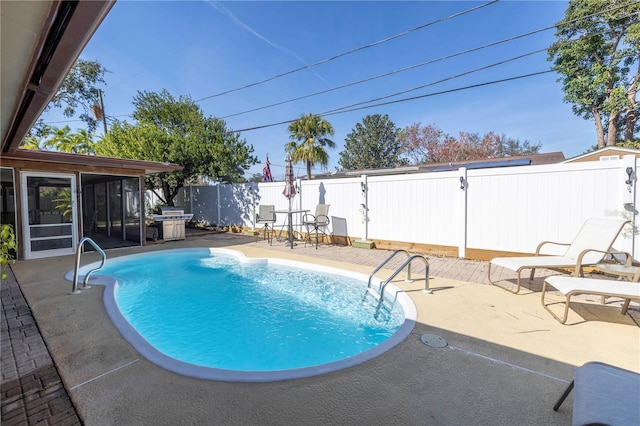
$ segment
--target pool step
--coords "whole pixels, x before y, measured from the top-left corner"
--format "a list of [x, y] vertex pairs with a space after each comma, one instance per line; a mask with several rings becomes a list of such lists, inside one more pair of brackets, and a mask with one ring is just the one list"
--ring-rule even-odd
[[385, 299], [380, 297], [379, 288], [377, 289], [373, 287], [368, 287], [362, 299], [363, 302], [366, 301], [368, 295], [373, 298], [372, 308], [375, 308], [375, 312], [374, 316], [377, 318], [380, 312], [383, 311], [388, 314], [390, 314], [392, 310], [395, 303], [395, 299], [393, 300]]

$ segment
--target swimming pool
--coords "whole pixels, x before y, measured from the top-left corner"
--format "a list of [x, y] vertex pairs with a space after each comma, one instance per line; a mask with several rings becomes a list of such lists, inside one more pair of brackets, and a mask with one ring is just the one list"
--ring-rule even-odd
[[[372, 305], [361, 301], [366, 285], [367, 276], [337, 269], [279, 259], [248, 259], [240, 252], [224, 249], [177, 249], [110, 259], [104, 269], [92, 276], [90, 283], [108, 285], [103, 297], [107, 312], [123, 336], [150, 361], [177, 373], [200, 378], [234, 381], [271, 381], [310, 376], [351, 366], [372, 358], [396, 345], [411, 332], [415, 319], [415, 307], [406, 294], [398, 292], [398, 299], [391, 313], [374, 318]], [[389, 288], [390, 297], [395, 298], [397, 288]], [[80, 272], [86, 271], [94, 265], [86, 265]]]

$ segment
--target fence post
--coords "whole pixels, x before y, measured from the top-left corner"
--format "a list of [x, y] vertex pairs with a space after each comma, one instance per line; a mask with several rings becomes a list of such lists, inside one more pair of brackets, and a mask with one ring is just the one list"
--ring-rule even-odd
[[364, 173], [361, 177], [362, 204], [361, 204], [363, 211], [362, 216], [363, 214], [364, 228], [364, 233], [362, 241], [368, 241], [368, 220], [369, 222], [368, 213], [369, 210], [368, 205], [368, 176]]
[[623, 164], [625, 184], [625, 189], [623, 198], [624, 210], [629, 213], [631, 221], [631, 255], [635, 260], [635, 247], [636, 225], [636, 217], [638, 213], [636, 203], [636, 184], [637, 180], [636, 169], [636, 159], [635, 155], [625, 155], [621, 158], [623, 159]]
[[218, 181], [216, 185], [217, 205], [217, 218], [216, 225], [218, 226], [223, 225], [221, 222], [221, 208], [220, 189], [221, 183]]
[[458, 237], [459, 237], [458, 244], [458, 258], [466, 258], [467, 232], [467, 197], [468, 183], [467, 168], [462, 167], [458, 169], [459, 181], [459, 189], [461, 192], [459, 210], [460, 227]]

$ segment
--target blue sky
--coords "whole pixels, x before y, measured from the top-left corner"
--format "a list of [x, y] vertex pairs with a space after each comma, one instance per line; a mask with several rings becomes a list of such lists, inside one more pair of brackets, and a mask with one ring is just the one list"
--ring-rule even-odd
[[[269, 154], [275, 179], [282, 179], [284, 172], [284, 144], [289, 140], [286, 123], [251, 131], [247, 129], [293, 120], [304, 113], [322, 114], [334, 127], [336, 148], [330, 151], [329, 172], [336, 168], [346, 135], [368, 114], [387, 114], [399, 129], [417, 122], [438, 127], [452, 136], [461, 131], [484, 134], [491, 131], [524, 141], [542, 144], [541, 152], [562, 151], [567, 158], [583, 153], [596, 144], [594, 124], [572, 114], [570, 105], [562, 102], [563, 93], [556, 74], [550, 73], [462, 90], [457, 89], [549, 70], [545, 49], [555, 40], [553, 29], [431, 63], [360, 84], [244, 114], [237, 114], [434, 60], [552, 26], [563, 18], [567, 1], [501, 1], [452, 18], [447, 17], [489, 2], [443, 1], [352, 1], [217, 2], [213, 1], [118, 1], [81, 54], [81, 58], [99, 61], [107, 70], [104, 100], [107, 117], [131, 121], [132, 101], [138, 90], [158, 92], [166, 88], [173, 96], [190, 95], [208, 116], [221, 117], [251, 145], [262, 163]], [[374, 103], [420, 98], [338, 114], [322, 113], [421, 86], [425, 87]], [[327, 61], [323, 61], [406, 32], [403, 36]], [[324, 63], [259, 84], [252, 84], [318, 62]], [[82, 122], [58, 122], [54, 125], [81, 128]], [[500, 65], [490, 66], [538, 50], [543, 51]], [[63, 119], [54, 111], [47, 116], [49, 122]], [[255, 165], [245, 175], [261, 172], [262, 164]], [[304, 165], [297, 165], [296, 174], [305, 175]]]

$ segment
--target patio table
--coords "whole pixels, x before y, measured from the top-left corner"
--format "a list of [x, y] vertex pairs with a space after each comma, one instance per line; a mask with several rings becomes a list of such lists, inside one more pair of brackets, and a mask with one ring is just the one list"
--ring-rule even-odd
[[294, 245], [293, 238], [293, 214], [300, 213], [306, 213], [311, 210], [296, 209], [298, 210], [292, 210], [286, 209], [288, 210], [274, 210], [273, 213], [278, 214], [287, 214], [288, 238], [288, 243], [292, 250]]

